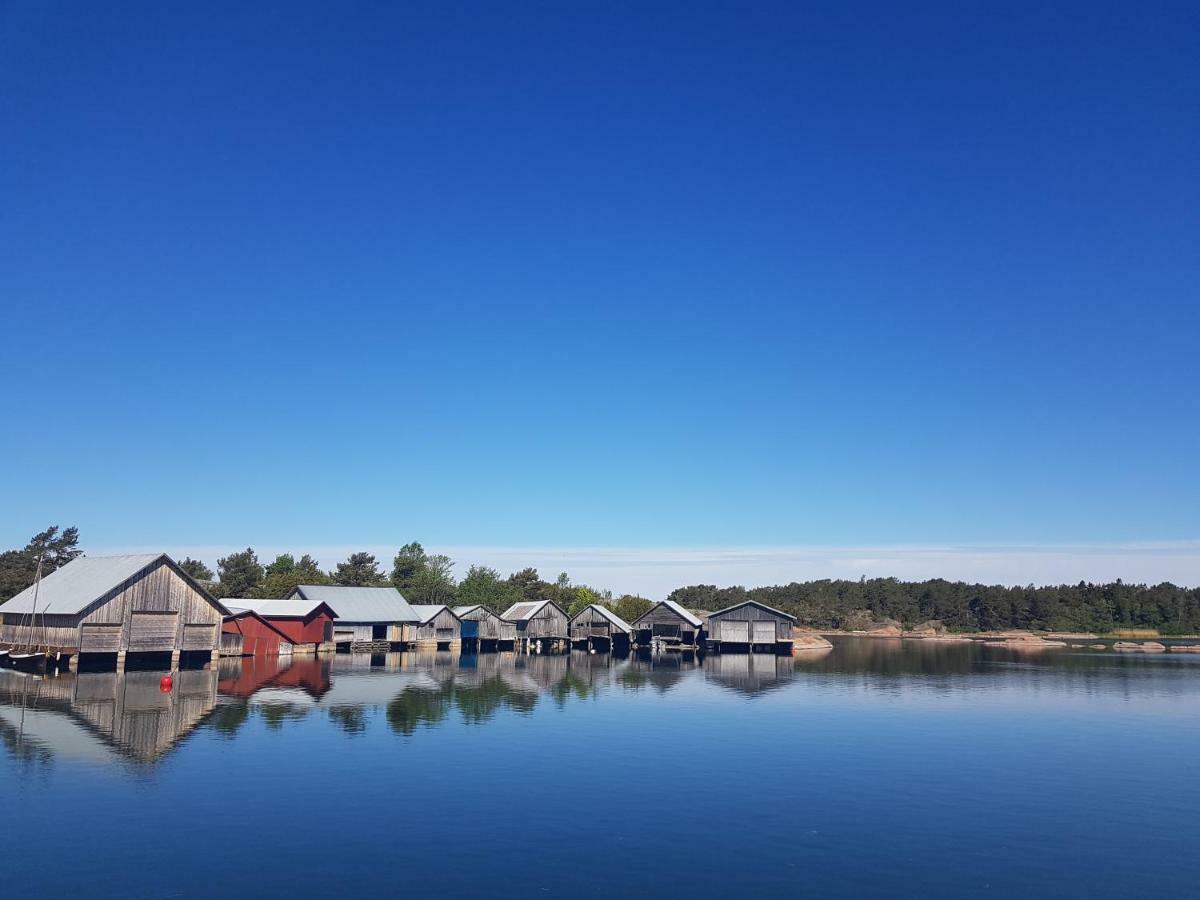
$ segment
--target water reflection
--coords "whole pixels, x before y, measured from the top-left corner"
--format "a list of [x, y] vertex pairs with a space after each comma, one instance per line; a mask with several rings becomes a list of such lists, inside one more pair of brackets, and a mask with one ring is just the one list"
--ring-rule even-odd
[[153, 763], [204, 722], [217, 706], [217, 674], [209, 670], [186, 670], [175, 673], [172, 686], [161, 685], [162, 673], [150, 672], [64, 674], [58, 677], [40, 678], [0, 670], [0, 735], [7, 750], [20, 759], [47, 761], [58, 755], [105, 762], [118, 758]]
[[222, 660], [215, 668], [177, 672], [172, 687], [160, 686], [161, 672], [67, 674], [43, 679], [0, 670], [0, 744], [8, 756], [28, 765], [48, 764], [60, 756], [105, 763], [121, 759], [153, 764], [201, 726], [217, 740], [233, 740], [254, 721], [274, 733], [293, 723], [323, 720], [351, 739], [368, 734], [377, 720], [392, 733], [407, 738], [452, 721], [471, 727], [482, 726], [501, 715], [531, 716], [541, 702], [557, 707], [603, 698], [604, 693], [649, 691], [664, 698], [684, 684], [710, 685], [748, 698], [789, 689], [821, 692], [829, 684], [882, 693], [979, 689], [988, 684], [1007, 689], [1051, 686], [1058, 692], [1101, 693], [1127, 699], [1200, 692], [1200, 657], [1119, 656], [1114, 653], [1066, 651], [1032, 657], [976, 644], [840, 638], [832, 651], [784, 656], [761, 654], [594, 654], [578, 651], [558, 655], [474, 654], [440, 651]]

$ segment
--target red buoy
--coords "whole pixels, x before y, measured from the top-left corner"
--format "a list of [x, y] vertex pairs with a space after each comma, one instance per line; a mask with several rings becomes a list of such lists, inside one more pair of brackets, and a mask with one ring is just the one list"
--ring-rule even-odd
[[160, 680], [160, 691], [164, 693], [171, 693], [173, 686], [173, 677], [169, 674], [163, 676]]

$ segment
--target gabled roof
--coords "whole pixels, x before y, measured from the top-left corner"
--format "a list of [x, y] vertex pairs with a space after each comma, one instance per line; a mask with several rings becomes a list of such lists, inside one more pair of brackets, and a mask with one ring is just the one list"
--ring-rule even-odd
[[734, 605], [709, 614], [708, 619], [722, 616], [745, 606], [755, 606], [770, 613], [795, 622], [795, 616], [774, 608], [768, 606], [760, 602], [753, 600], [746, 600]]
[[[293, 643], [291, 639], [268, 620], [252, 608], [236, 606], [228, 606], [229, 614], [223, 618], [227, 622], [236, 619], [254, 619], [271, 631], [279, 635], [282, 640], [289, 644]], [[236, 599], [234, 603], [245, 602]]]
[[293, 595], [284, 599], [247, 599], [236, 601], [238, 605], [256, 612], [263, 617], [305, 618], [324, 608], [333, 619], [338, 617], [336, 611], [325, 602], [308, 599], [301, 595]]
[[694, 627], [698, 628], [702, 627], [702, 621], [687, 610], [678, 603], [670, 600], [664, 600], [658, 602], [648, 611], [636, 620], [635, 624], [640, 621], [660, 606], [665, 607], [672, 611]]
[[[43, 577], [37, 588], [37, 614], [60, 615], [78, 615], [116, 588], [163, 560], [184, 580], [223, 613], [227, 612], [226, 608], [212, 597], [200, 584], [180, 569], [168, 555], [160, 553], [110, 556], [80, 557]], [[7, 615], [33, 613], [35, 586], [31, 585], [0, 607], [0, 613]]]
[[572, 623], [573, 621], [586, 613], [594, 612], [598, 612], [614, 626], [627, 634], [631, 634], [633, 630], [632, 626], [627, 623], [613, 612], [600, 604], [591, 604], [571, 619]]
[[541, 601], [523, 601], [515, 604], [502, 614], [501, 619], [515, 622], [526, 621], [530, 620], [548, 604], [553, 605], [565, 614], [563, 610], [551, 600], [543, 600]]
[[445, 605], [425, 605], [413, 605], [412, 608], [416, 613], [420, 624], [426, 624], [433, 620], [441, 611], [450, 609]]
[[479, 609], [487, 609], [483, 605], [478, 604], [474, 605], [458, 606], [451, 608], [455, 615], [461, 618]]
[[419, 622], [419, 617], [412, 607], [394, 587], [362, 587], [331, 585], [302, 585], [297, 587], [288, 595], [289, 600], [297, 595], [314, 603], [322, 601], [338, 612], [337, 619], [342, 622], [357, 623], [374, 623]]

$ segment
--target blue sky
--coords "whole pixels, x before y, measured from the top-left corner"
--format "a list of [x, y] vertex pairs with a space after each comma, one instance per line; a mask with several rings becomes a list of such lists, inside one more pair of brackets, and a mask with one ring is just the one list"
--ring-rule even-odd
[[2, 545], [18, 545], [46, 523], [79, 524], [88, 547], [381, 546], [660, 548], [1064, 545], [1196, 541], [1200, 503], [1200, 15], [1193, 4], [1055, 5], [1054, 10], [1005, 4], [460, 4], [22, 4], [0, 8], [0, 277], [5, 327]]

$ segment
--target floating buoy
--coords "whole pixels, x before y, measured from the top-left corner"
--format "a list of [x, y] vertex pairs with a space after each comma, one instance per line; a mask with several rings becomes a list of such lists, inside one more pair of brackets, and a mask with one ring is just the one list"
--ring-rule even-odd
[[160, 680], [160, 691], [164, 693], [170, 693], [173, 688], [173, 680], [172, 676], [168, 674], [163, 676]]

